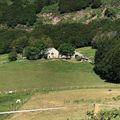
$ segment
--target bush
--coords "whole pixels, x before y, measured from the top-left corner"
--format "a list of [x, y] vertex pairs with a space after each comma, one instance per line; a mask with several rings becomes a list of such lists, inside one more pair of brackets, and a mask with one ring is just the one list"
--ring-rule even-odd
[[[4, 30], [0, 30], [0, 54], [9, 53], [10, 51], [14, 46], [12, 46], [13, 42], [14, 41], [15, 41], [21, 37], [22, 36], [26, 36], [26, 31], [11, 29], [13, 30], [5, 29]], [[20, 41], [19, 42], [20, 44]]]
[[93, 112], [88, 112], [87, 115], [88, 115], [90, 119], [88, 120], [119, 120], [120, 118], [120, 111], [115, 109], [116, 110], [112, 109], [114, 110], [104, 111], [100, 111], [95, 117]]
[[64, 13], [74, 11], [80, 10], [85, 8], [89, 6], [90, 6], [90, 5], [92, 1], [93, 0], [60, 0], [59, 3], [59, 9], [60, 13]]
[[71, 57], [74, 53], [75, 49], [72, 45], [68, 43], [63, 43], [65, 44], [61, 44], [59, 48], [59, 51], [61, 55], [65, 55], [67, 57]]
[[41, 12], [44, 13], [58, 13], [59, 12], [58, 9], [58, 4], [56, 4], [58, 3], [47, 6], [44, 7]]
[[11, 52], [10, 52], [8, 57], [9, 61], [16, 61], [17, 59], [17, 53], [15, 48], [13, 48]]
[[105, 16], [110, 17], [115, 17], [116, 15], [116, 13], [112, 10], [109, 8], [105, 11]]
[[40, 59], [43, 55], [44, 49], [47, 47], [44, 45], [45, 44], [40, 41], [33, 41], [35, 42], [32, 41], [30, 45], [31, 46], [26, 47], [25, 49], [25, 53], [23, 54], [25, 54], [27, 59], [31, 60], [35, 60]]
[[16, 48], [16, 50], [18, 53], [22, 53], [24, 48], [29, 45], [28, 44], [29, 39], [25, 36], [24, 36], [22, 37], [21, 37], [13, 41], [11, 46]]
[[94, 8], [99, 8], [102, 4], [101, 0], [93, 0], [92, 3], [91, 7]]
[[87, 7], [91, 6], [92, 8], [96, 8], [100, 7], [102, 3], [101, 0], [60, 0], [59, 3], [59, 9], [60, 13], [64, 13], [68, 12], [75, 11], [79, 10], [84, 9]]

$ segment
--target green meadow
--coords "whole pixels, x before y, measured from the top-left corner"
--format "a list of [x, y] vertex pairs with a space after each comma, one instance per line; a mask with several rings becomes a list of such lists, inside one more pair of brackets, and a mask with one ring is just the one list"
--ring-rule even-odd
[[[93, 68], [94, 66], [89, 63], [82, 62], [76, 63], [59, 60], [41, 60], [35, 61], [19, 60], [15, 62], [4, 62], [0, 64], [0, 89], [1, 91], [8, 90], [15, 90], [34, 89], [63, 89], [82, 88], [86, 88], [95, 87], [93, 88], [100, 87], [106, 87], [117, 86], [112, 84], [104, 82], [101, 78], [94, 73]], [[4, 58], [2, 55], [2, 59]]]
[[79, 52], [87, 57], [91, 57], [90, 58], [95, 56], [96, 49], [92, 49], [92, 47], [84, 47], [76, 49], [77, 52]]
[[[32, 95], [34, 96], [34, 93], [42, 91], [49, 91], [66, 90], [70, 90], [70, 94], [72, 89], [77, 89], [86, 90], [86, 89], [90, 90], [91, 89], [101, 88], [105, 89], [114, 88], [119, 88], [120, 86], [111, 83], [107, 83], [103, 80], [97, 75], [95, 73], [93, 69], [94, 65], [91, 64], [86, 62], [82, 62], [74, 60], [42, 60], [30, 61], [22, 59], [19, 54], [18, 60], [15, 62], [8, 62], [8, 55], [7, 54], [3, 55], [0, 55], [0, 92], [1, 90], [0, 97], [0, 112], [4, 111], [17, 110], [21, 107], [29, 100]], [[95, 53], [95, 50], [90, 47], [87, 47], [83, 48], [77, 49], [77, 51], [88, 57], [94, 57]], [[4, 120], [6, 118], [11, 117], [7, 115], [0, 115], [0, 120]], [[7, 94], [5, 93], [12, 90], [16, 90], [17, 92], [13, 94]], [[16, 104], [16, 99], [19, 99], [23, 102], [20, 104]]]

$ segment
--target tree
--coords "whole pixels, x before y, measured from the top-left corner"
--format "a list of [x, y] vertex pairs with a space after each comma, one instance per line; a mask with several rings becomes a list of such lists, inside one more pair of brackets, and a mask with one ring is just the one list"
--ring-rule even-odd
[[16, 61], [17, 59], [17, 53], [15, 48], [14, 47], [10, 53], [9, 52], [8, 59], [10, 61]]
[[111, 10], [113, 9], [108, 8], [105, 12], [105, 16], [109, 17], [113, 18], [111, 17], [116, 17], [116, 15], [115, 11]]
[[17, 52], [20, 53], [22, 53], [24, 48], [27, 46], [28, 46], [28, 38], [26, 36], [22, 36], [24, 37], [21, 37], [17, 39], [12, 42], [12, 47], [15, 47]]
[[64, 43], [60, 45], [59, 50], [60, 54], [63, 55], [67, 56], [67, 58], [70, 57], [71, 59], [71, 57], [74, 53], [75, 49], [71, 44], [67, 43]]
[[19, 24], [26, 25], [33, 25], [35, 22], [37, 18], [36, 14], [36, 10], [34, 5], [29, 3], [30, 2], [26, 3], [25, 1], [21, 0], [17, 1], [19, 0], [13, 0], [13, 3], [8, 6], [6, 10], [5, 8], [4, 14], [2, 14], [2, 19], [3, 23], [7, 24], [9, 27], [13, 27], [13, 28]]
[[109, 82], [116, 83], [120, 83], [120, 61], [119, 63], [120, 59], [120, 36], [117, 36], [112, 39], [110, 39], [108, 38], [102, 41], [101, 40], [101, 44], [102, 45], [98, 46], [98, 49], [95, 56], [95, 70], [97, 74], [98, 74], [104, 79]]
[[92, 8], [96, 8], [100, 7], [102, 3], [101, 0], [59, 0], [59, 9], [60, 13], [64, 13], [68, 12], [75, 11], [79, 10], [84, 9], [87, 7], [91, 6]]
[[35, 3], [36, 13], [42, 12], [41, 11], [44, 6], [45, 5], [44, 0], [35, 0], [34, 5]]
[[33, 41], [35, 42], [31, 41], [33, 42], [29, 44], [31, 45], [25, 48], [25, 53], [24, 53], [27, 58], [27, 59], [31, 60], [35, 60], [40, 59], [43, 55], [44, 49], [46, 48], [45, 44], [40, 41]]
[[91, 7], [94, 8], [99, 8], [102, 4], [101, 0], [93, 0], [92, 3]]

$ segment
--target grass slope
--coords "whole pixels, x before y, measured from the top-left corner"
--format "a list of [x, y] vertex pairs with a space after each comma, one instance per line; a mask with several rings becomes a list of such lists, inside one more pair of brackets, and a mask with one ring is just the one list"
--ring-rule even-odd
[[80, 48], [76, 49], [76, 51], [81, 53], [82, 54], [87, 57], [94, 57], [95, 55], [96, 50], [94, 49], [91, 48], [93, 47], [82, 47], [84, 48]]
[[46, 88], [50, 89], [54, 88], [59, 89], [64, 89], [64, 88], [68, 89], [72, 89], [72, 87], [78, 88], [89, 87], [109, 87], [113, 85], [111, 84], [106, 83], [102, 80], [94, 73], [93, 68], [93, 67], [95, 67], [88, 63], [74, 63], [62, 61], [45, 61], [40, 60], [36, 61], [20, 61], [8, 63], [1, 63], [0, 66], [0, 89], [1, 91], [6, 90], [11, 90], [16, 89], [14, 90], [33, 89], [35, 88], [40, 89]]
[[[60, 110], [40, 112], [26, 113], [16, 114], [8, 120], [47, 120], [87, 120], [87, 116], [86, 115], [87, 111], [92, 111], [94, 108], [93, 104], [95, 103], [104, 104], [119, 104], [120, 100], [115, 100], [112, 98], [116, 98], [120, 95], [120, 91], [119, 89], [115, 89], [111, 91], [108, 91], [108, 89], [82, 89], [80, 90], [72, 90], [66, 91], [52, 92], [45, 94], [40, 94], [38, 93], [31, 98], [27, 103], [23, 105], [21, 109], [25, 109], [42, 108], [49, 108], [58, 106], [62, 106], [66, 107], [66, 109]], [[107, 109], [111, 109], [111, 107], [105, 107], [107, 106], [99, 108], [102, 110]]]

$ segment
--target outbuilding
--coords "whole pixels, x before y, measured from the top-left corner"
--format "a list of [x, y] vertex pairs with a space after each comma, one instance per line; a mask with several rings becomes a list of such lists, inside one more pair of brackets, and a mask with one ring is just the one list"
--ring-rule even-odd
[[47, 48], [45, 51], [45, 55], [47, 59], [58, 59], [59, 57], [59, 51], [54, 48]]

